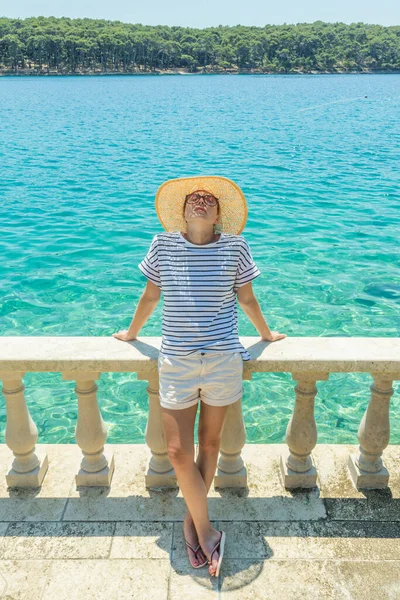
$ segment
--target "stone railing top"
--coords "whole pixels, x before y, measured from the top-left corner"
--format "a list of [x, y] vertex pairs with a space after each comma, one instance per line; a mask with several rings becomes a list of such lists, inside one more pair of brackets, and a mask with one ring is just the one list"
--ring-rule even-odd
[[[13, 337], [0, 337], [0, 377], [14, 372], [68, 372], [72, 373], [131, 372], [149, 372], [157, 370], [157, 359], [161, 341], [160, 337], [139, 337], [136, 341], [124, 342], [112, 337], [53, 337], [15, 336]], [[240, 337], [241, 342], [251, 355], [251, 360], [245, 363], [245, 370], [255, 372], [294, 372], [298, 373], [313, 372], [367, 372], [387, 375], [395, 379], [400, 379], [400, 338], [356, 337], [341, 337], [290, 337], [274, 342], [262, 342], [259, 337]]]

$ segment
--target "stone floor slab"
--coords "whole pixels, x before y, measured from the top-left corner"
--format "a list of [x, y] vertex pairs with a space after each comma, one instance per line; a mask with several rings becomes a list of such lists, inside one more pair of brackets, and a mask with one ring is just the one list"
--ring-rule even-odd
[[43, 592], [47, 582], [51, 567], [51, 561], [38, 560], [22, 561], [0, 560], [0, 598], [6, 600], [41, 600], [43, 596]]
[[400, 596], [400, 561], [316, 560], [239, 560], [225, 559], [221, 570], [219, 583], [221, 600], [275, 600], [279, 598], [294, 600], [398, 600]]
[[396, 523], [340, 522], [328, 523], [324, 522], [232, 522], [221, 524], [226, 534], [225, 558], [230, 559], [244, 558], [249, 559], [262, 559], [269, 558], [273, 560], [292, 559], [347, 559], [368, 560], [372, 557], [381, 560], [400, 560], [400, 526]]
[[218, 578], [210, 576], [208, 570], [207, 566], [197, 569], [191, 567], [188, 560], [184, 558], [175, 558], [171, 564], [171, 570], [169, 586], [169, 593], [168, 600], [219, 600], [219, 594], [218, 587], [219, 583]]
[[145, 558], [170, 560], [172, 545], [174, 523], [136, 522], [129, 522], [127, 523], [116, 523], [116, 527], [112, 543], [110, 555], [110, 559], [120, 558], [131, 559], [145, 559]]
[[[0, 539], [1, 541], [1, 537], [5, 535], [7, 530], [9, 526], [9, 523], [5, 522], [1, 523], [0, 524]], [[1, 595], [0, 597], [1, 599]]]
[[365, 499], [325, 499], [327, 515], [330, 520], [339, 520], [346, 519], [352, 521], [358, 521], [360, 520], [373, 522], [375, 521], [400, 522], [400, 499], [396, 499], [391, 496], [390, 490], [371, 490], [366, 493]]
[[338, 600], [371, 600], [398, 600], [400, 597], [400, 562], [396, 560], [383, 562], [371, 560], [362, 562], [356, 561], [341, 561], [336, 564], [338, 575]]
[[74, 523], [22, 522], [10, 524], [4, 537], [0, 538], [0, 559], [28, 560], [37, 558], [48, 559], [108, 558], [115, 528], [115, 523]]
[[119, 560], [91, 560], [76, 560], [52, 561], [47, 583], [42, 596], [42, 600], [94, 600], [168, 600], [168, 585], [171, 566], [168, 560], [153, 559]]
[[226, 559], [220, 573], [220, 600], [275, 600], [279, 599], [296, 600], [338, 600], [336, 584], [337, 570], [331, 567], [327, 561], [276, 561], [267, 560], [261, 561], [244, 559], [240, 560]]
[[24, 491], [19, 498], [19, 492], [12, 492], [9, 499], [0, 498], [0, 521], [16, 522], [25, 521], [55, 521], [60, 520], [66, 505], [68, 499], [53, 498], [55, 499], [35, 497], [36, 491], [30, 495]]
[[49, 466], [41, 487], [28, 489], [20, 488], [8, 488], [6, 481], [6, 475], [13, 458], [12, 451], [4, 444], [0, 444], [0, 521], [53, 521], [60, 520], [67, 503], [71, 488], [74, 483], [75, 470], [78, 466], [81, 458], [81, 452], [78, 446], [74, 445], [36, 444], [37, 451], [42, 454], [48, 453]]

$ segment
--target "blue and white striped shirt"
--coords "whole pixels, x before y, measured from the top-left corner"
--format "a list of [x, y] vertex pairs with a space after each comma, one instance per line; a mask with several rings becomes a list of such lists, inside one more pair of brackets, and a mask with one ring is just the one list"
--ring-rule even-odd
[[154, 236], [147, 254], [139, 266], [144, 275], [162, 290], [164, 298], [162, 321], [162, 343], [160, 351], [165, 355], [184, 356], [198, 352], [240, 352], [244, 360], [250, 360], [250, 355], [239, 341], [236, 296], [236, 290], [261, 274], [253, 259], [247, 242], [242, 236], [222, 233], [218, 241], [203, 245], [193, 244], [184, 238], [180, 232], [165, 232]]

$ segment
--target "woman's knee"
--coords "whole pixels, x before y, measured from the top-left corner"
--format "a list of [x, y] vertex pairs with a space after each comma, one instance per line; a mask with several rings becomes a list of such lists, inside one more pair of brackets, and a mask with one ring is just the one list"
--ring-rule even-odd
[[210, 435], [209, 432], [204, 432], [198, 431], [198, 437], [199, 449], [203, 452], [207, 452], [211, 453], [219, 451], [220, 443], [220, 436]]
[[189, 448], [182, 445], [176, 444], [170, 444], [167, 448], [168, 455], [170, 462], [174, 465], [185, 465], [194, 462], [194, 448]]
[[180, 463], [184, 464], [194, 460], [194, 425], [197, 409], [197, 405], [186, 409], [180, 410], [162, 409], [164, 434], [167, 444], [167, 450], [170, 461], [176, 464]]

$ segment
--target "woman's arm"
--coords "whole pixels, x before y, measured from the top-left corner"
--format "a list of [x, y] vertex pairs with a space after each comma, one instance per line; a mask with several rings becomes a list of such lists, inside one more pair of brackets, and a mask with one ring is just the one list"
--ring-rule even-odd
[[128, 330], [123, 330], [117, 333], [112, 334], [112, 336], [123, 341], [135, 340], [139, 332], [153, 312], [160, 299], [161, 293], [160, 288], [149, 280], [148, 281], [146, 287], [139, 301], [131, 323]]
[[278, 332], [270, 330], [264, 318], [259, 305], [252, 288], [252, 282], [250, 282], [245, 284], [237, 289], [237, 295], [239, 304], [249, 319], [253, 324], [259, 333], [263, 341], [275, 341], [287, 337], [286, 334], [281, 334]]

